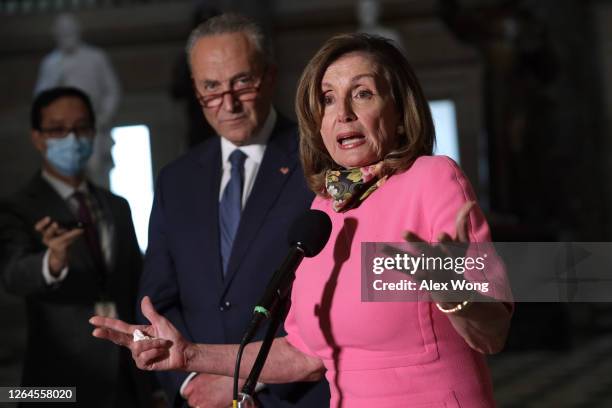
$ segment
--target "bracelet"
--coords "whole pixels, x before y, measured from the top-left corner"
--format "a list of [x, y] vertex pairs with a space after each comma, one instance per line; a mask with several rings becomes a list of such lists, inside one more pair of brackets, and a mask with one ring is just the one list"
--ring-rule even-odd
[[442, 312], [446, 314], [453, 314], [458, 312], [464, 309], [470, 304], [470, 300], [464, 300], [464, 301], [449, 309], [446, 309], [442, 307], [439, 303], [435, 303], [437, 308]]

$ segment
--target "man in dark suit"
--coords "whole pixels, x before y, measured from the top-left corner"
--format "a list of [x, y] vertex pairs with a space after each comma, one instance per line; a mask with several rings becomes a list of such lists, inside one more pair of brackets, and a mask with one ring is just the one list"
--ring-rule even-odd
[[135, 367], [130, 357], [111, 344], [92, 338], [88, 318], [95, 313], [132, 319], [142, 261], [135, 235], [128, 204], [125, 200], [89, 183], [82, 172], [92, 150], [95, 125], [94, 113], [89, 98], [76, 88], [53, 88], [38, 94], [33, 103], [31, 118], [31, 140], [42, 157], [42, 169], [21, 191], [0, 204], [0, 274], [7, 291], [26, 298], [29, 331], [26, 356], [23, 369], [22, 386], [43, 387], [55, 386], [76, 387], [77, 404], [68, 402], [68, 406], [97, 407], [151, 406], [145, 388], [147, 380]]
[[[196, 28], [189, 38], [187, 49], [195, 91], [206, 119], [219, 136], [205, 141], [161, 171], [158, 177], [149, 230], [149, 243], [139, 295], [149, 295], [157, 310], [171, 321], [184, 336], [198, 343], [238, 343], [249, 322], [253, 308], [275, 269], [279, 267], [288, 250], [287, 229], [294, 218], [309, 208], [313, 195], [306, 186], [298, 156], [298, 140], [296, 126], [278, 114], [271, 105], [276, 72], [267, 40], [258, 26], [243, 17], [232, 15], [222, 15], [210, 19]], [[179, 406], [186, 401], [191, 407], [227, 407], [231, 405], [231, 378], [201, 374], [190, 378], [184, 373], [158, 373], [173, 406]], [[257, 397], [264, 407], [323, 407], [330, 402], [326, 383], [303, 383], [282, 385], [261, 385]]]

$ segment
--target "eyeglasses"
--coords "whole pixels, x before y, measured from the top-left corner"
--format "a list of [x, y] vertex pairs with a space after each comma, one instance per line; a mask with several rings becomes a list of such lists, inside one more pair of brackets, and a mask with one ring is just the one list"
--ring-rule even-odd
[[41, 128], [40, 131], [45, 134], [52, 138], [62, 138], [66, 136], [73, 131], [78, 138], [85, 137], [93, 137], [95, 133], [94, 127], [90, 125], [78, 125], [80, 126], [69, 127], [61, 127]]
[[231, 89], [219, 93], [201, 94], [194, 85], [194, 88], [198, 102], [204, 108], [214, 108], [219, 107], [223, 102], [225, 94], [229, 94], [236, 99], [245, 102], [255, 100], [259, 92], [261, 85], [264, 81], [267, 69], [264, 69], [263, 74], [258, 78], [250, 76], [241, 77], [231, 82]]

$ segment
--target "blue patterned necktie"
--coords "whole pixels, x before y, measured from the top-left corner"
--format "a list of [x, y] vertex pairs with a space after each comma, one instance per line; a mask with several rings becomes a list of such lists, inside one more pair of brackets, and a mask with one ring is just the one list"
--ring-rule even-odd
[[242, 193], [244, 181], [244, 163], [247, 155], [238, 149], [236, 149], [229, 155], [229, 160], [231, 167], [230, 179], [224, 190], [219, 206], [220, 249], [224, 276], [226, 275], [233, 242], [238, 228], [241, 214], [242, 204]]

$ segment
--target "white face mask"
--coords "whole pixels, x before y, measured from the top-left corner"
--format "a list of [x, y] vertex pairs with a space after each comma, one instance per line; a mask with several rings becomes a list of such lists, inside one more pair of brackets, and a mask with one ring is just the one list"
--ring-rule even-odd
[[47, 147], [46, 154], [47, 161], [61, 174], [65, 176], [75, 176], [82, 171], [87, 161], [91, 157], [93, 150], [93, 139], [90, 137], [76, 137], [75, 132], [71, 132], [63, 138], [47, 139], [46, 143]]

